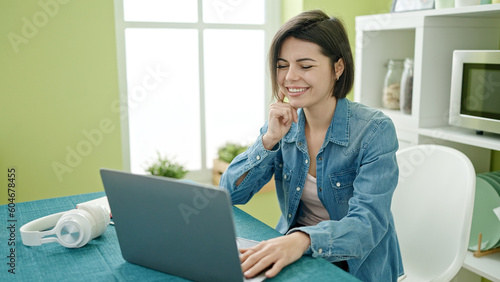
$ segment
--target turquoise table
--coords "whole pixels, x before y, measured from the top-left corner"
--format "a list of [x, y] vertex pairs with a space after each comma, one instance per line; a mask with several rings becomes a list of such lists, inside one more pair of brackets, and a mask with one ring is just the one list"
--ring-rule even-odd
[[[43, 216], [72, 209], [76, 204], [104, 196], [104, 192], [86, 194], [43, 200], [15, 204], [15, 210], [9, 210], [7, 205], [0, 206], [1, 223], [0, 240], [0, 281], [148, 281], [187, 281], [181, 278], [128, 263], [122, 257], [114, 227], [110, 225], [103, 235], [91, 241], [84, 247], [77, 249], [67, 249], [56, 243], [46, 244], [36, 247], [27, 247], [22, 244], [19, 228], [25, 223]], [[316, 259], [305, 255], [299, 260], [282, 270], [279, 275], [266, 281], [358, 281], [357, 279], [323, 259]], [[260, 241], [282, 235], [281, 234], [248, 214], [235, 207], [234, 216], [237, 236]], [[13, 275], [9, 270], [15, 272]]]

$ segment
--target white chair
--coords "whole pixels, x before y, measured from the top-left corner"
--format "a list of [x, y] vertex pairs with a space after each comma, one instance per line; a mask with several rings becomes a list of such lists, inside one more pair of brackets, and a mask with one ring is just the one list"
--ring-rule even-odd
[[438, 145], [418, 145], [397, 151], [397, 156], [400, 172], [398, 185], [393, 196], [392, 209], [401, 250], [405, 272], [404, 282], [415, 281], [450, 281], [459, 271], [464, 261], [467, 250], [469, 240], [474, 202], [476, 177], [474, 168], [470, 160], [462, 153], [455, 149]]

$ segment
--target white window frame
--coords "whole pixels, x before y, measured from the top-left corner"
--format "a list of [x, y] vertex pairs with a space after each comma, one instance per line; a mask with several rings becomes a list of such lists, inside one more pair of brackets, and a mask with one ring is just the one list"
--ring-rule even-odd
[[[118, 70], [119, 92], [120, 106], [128, 108], [128, 97], [125, 43], [125, 30], [128, 28], [163, 28], [186, 29], [198, 29], [199, 56], [200, 109], [201, 163], [201, 171], [191, 171], [188, 175], [189, 178], [199, 182], [211, 183], [211, 168], [207, 166], [205, 111], [204, 51], [203, 53], [204, 36], [203, 29], [232, 29], [236, 30], [257, 29], [265, 31], [265, 40], [266, 60], [270, 44], [274, 35], [281, 23], [281, 1], [275, 0], [265, 0], [265, 24], [225, 24], [203, 23], [202, 0], [198, 0], [198, 21], [194, 23], [139, 22], [137, 21], [125, 21], [124, 16], [124, 7], [123, 0], [114, 0], [115, 14], [115, 26]], [[129, 122], [128, 111], [120, 111], [123, 170], [130, 171], [131, 167], [129, 133]], [[268, 118], [269, 105], [272, 99], [270, 79], [267, 60], [264, 64], [265, 68], [263, 71], [265, 75], [265, 92], [263, 104], [265, 117], [264, 120]]]

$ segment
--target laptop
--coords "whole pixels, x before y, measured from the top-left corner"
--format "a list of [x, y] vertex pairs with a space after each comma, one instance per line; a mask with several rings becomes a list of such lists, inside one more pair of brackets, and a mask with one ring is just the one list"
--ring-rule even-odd
[[128, 262], [195, 281], [262, 281], [266, 278], [263, 273], [252, 279], [245, 279], [242, 273], [238, 249], [251, 247], [259, 242], [236, 237], [229, 195], [227, 191], [212, 186], [164, 177], [141, 175], [101, 168], [100, 172], [112, 215], [123, 258]]

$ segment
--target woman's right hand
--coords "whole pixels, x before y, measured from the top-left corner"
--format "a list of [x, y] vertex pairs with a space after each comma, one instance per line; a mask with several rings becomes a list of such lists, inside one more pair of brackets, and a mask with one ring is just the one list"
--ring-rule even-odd
[[280, 91], [278, 94], [279, 100], [274, 103], [270, 105], [268, 128], [268, 131], [264, 135], [262, 139], [264, 147], [268, 150], [271, 150], [284, 136], [289, 130], [293, 122], [298, 123], [298, 118], [297, 109], [293, 107], [288, 103], [284, 103], [283, 100], [285, 96], [283, 92]]

